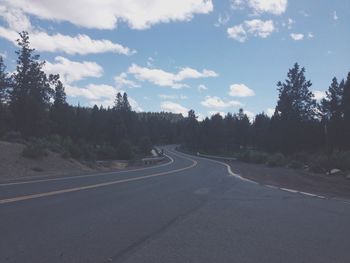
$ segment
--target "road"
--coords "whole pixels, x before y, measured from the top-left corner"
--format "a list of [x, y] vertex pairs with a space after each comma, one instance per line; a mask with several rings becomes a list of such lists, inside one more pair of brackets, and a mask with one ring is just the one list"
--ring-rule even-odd
[[68, 178], [35, 180], [0, 185], [0, 262], [37, 263], [73, 262], [86, 263], [125, 262], [129, 263], [184, 262], [257, 262], [262, 263], [287, 262], [350, 263], [350, 205], [336, 200], [327, 200], [279, 190], [243, 181], [228, 174], [227, 166], [213, 161], [185, 155], [175, 151], [172, 147], [168, 147], [166, 153], [170, 158], [166, 164], [145, 169]]

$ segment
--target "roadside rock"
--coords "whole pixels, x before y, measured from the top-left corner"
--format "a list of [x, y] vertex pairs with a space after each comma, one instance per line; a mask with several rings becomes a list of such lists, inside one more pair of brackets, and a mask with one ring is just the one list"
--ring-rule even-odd
[[343, 172], [339, 169], [331, 169], [329, 173], [328, 174], [328, 175], [333, 176], [343, 175]]

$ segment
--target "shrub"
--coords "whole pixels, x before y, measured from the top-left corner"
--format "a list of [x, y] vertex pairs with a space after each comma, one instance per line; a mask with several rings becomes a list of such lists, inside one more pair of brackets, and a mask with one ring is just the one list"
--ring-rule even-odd
[[42, 140], [36, 140], [31, 142], [27, 145], [26, 145], [22, 152], [22, 156], [27, 158], [34, 159], [39, 159], [44, 157], [48, 155], [46, 148], [47, 150], [45, 143], [44, 144]]
[[268, 154], [262, 152], [252, 151], [246, 151], [239, 155], [238, 156], [238, 160], [245, 162], [251, 163], [262, 164], [267, 162], [268, 158]]
[[139, 148], [142, 154], [145, 155], [150, 155], [150, 153], [153, 147], [152, 143], [149, 137], [144, 137], [140, 140], [139, 147]]
[[5, 141], [14, 142], [23, 142], [23, 140], [20, 132], [16, 131], [10, 131], [6, 133], [3, 137], [3, 138]]
[[112, 160], [117, 158], [117, 152], [115, 148], [111, 146], [107, 145], [102, 145], [96, 149], [96, 154], [98, 159], [101, 160]]
[[268, 157], [267, 165], [270, 167], [281, 167], [286, 165], [287, 161], [287, 160], [284, 155], [280, 153], [277, 153], [272, 155]]
[[129, 141], [125, 140], [121, 141], [118, 147], [118, 158], [121, 159], [125, 160], [129, 160], [134, 158], [134, 154], [131, 143]]
[[292, 160], [291, 163], [288, 164], [288, 167], [294, 169], [300, 169], [304, 167], [304, 164], [303, 163], [298, 161]]

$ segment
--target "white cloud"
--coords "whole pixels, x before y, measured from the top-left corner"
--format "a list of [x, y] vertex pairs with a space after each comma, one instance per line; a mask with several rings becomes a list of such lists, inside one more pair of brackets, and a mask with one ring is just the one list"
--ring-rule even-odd
[[255, 92], [251, 89], [245, 85], [243, 84], [234, 84], [230, 86], [230, 88], [229, 95], [233, 97], [244, 97], [255, 96]]
[[255, 19], [251, 20], [248, 20], [241, 24], [231, 27], [227, 29], [228, 37], [236, 40], [240, 42], [244, 42], [248, 39], [248, 35], [256, 36], [254, 37], [266, 38], [272, 34], [275, 30], [275, 28], [274, 24], [272, 20], [263, 21], [259, 19]]
[[309, 40], [310, 39], [314, 38], [314, 34], [311, 32], [309, 32], [307, 36], [308, 36]]
[[[91, 39], [89, 36], [82, 34], [73, 37], [67, 35], [63, 35], [59, 33], [52, 35], [47, 34], [46, 32], [34, 30], [30, 32], [30, 41], [32, 47], [39, 51], [52, 52], [64, 52], [71, 55], [78, 54], [82, 55], [102, 53], [109, 52], [126, 55], [131, 55], [135, 53], [135, 51], [116, 43], [104, 39], [100, 40]], [[18, 39], [18, 33], [14, 30], [3, 27], [0, 26], [0, 36], [17, 45], [16, 39]]]
[[171, 95], [163, 94], [159, 94], [158, 97], [162, 99], [167, 100], [171, 99], [174, 100], [178, 99], [183, 100], [187, 99], [189, 98], [185, 95], [179, 94], [181, 95]]
[[187, 87], [187, 85], [181, 82], [187, 79], [197, 79], [202, 78], [217, 77], [218, 75], [216, 72], [209, 70], [204, 69], [202, 72], [196, 70], [188, 67], [180, 69], [179, 73], [173, 73], [165, 71], [161, 69], [152, 69], [154, 68], [141, 67], [135, 64], [128, 68], [128, 73], [133, 75], [137, 80], [142, 81], [146, 81], [150, 82], [159, 86], [170, 87], [176, 89]]
[[30, 21], [26, 15], [19, 9], [15, 8], [11, 8], [4, 6], [0, 5], [0, 17], [2, 17], [6, 22], [8, 26], [8, 27], [17, 32], [23, 31], [24, 30], [29, 31], [32, 27]]
[[326, 92], [324, 91], [314, 90], [313, 93], [315, 97], [316, 100], [319, 101], [320, 101], [326, 97]]
[[128, 75], [124, 72], [119, 75], [115, 76], [115, 78], [114, 79], [117, 86], [117, 88], [121, 89], [124, 88], [136, 88], [140, 87], [140, 85], [134, 81], [128, 79]]
[[333, 14], [333, 20], [337, 21], [339, 18], [336, 11], [334, 11]]
[[217, 21], [214, 25], [217, 27], [223, 26], [227, 24], [229, 22], [230, 18], [230, 16], [226, 14], [224, 15], [222, 15], [220, 14]]
[[298, 33], [291, 33], [290, 36], [293, 40], [298, 41], [300, 41], [304, 39], [304, 34]]
[[75, 86], [67, 85], [66, 84], [66, 89], [65, 89], [68, 96], [73, 97], [82, 97], [91, 101], [98, 101], [110, 99], [114, 99], [116, 95], [117, 89], [114, 87], [109, 85], [101, 84], [90, 84], [83, 88]]
[[295, 24], [295, 20], [294, 20], [290, 18], [288, 18], [287, 22], [283, 22], [282, 25], [284, 27], [288, 27], [286, 28], [290, 30], [292, 29], [294, 24]]
[[284, 13], [285, 12], [287, 8], [288, 2], [287, 0], [231, 0], [231, 7], [234, 9], [243, 9], [247, 7], [253, 10], [254, 14], [269, 13], [276, 15], [280, 15]]
[[43, 19], [55, 21], [67, 21], [76, 25], [89, 28], [106, 29], [112, 29], [116, 28], [117, 24], [121, 22], [126, 22], [132, 29], [145, 29], [157, 23], [166, 23], [172, 21], [188, 21], [192, 19], [195, 14], [207, 14], [213, 10], [213, 4], [211, 0], [154, 0], [150, 1], [138, 0], [98, 1], [74, 0], [67, 4], [62, 4], [62, 2], [54, 0], [38, 0], [34, 1], [20, 0], [2, 0], [9, 6], [20, 8], [25, 12]]
[[274, 115], [275, 109], [273, 108], [268, 108], [266, 111], [266, 115], [270, 117], [272, 117]]
[[249, 33], [253, 34], [254, 36], [258, 36], [262, 38], [266, 38], [267, 37], [275, 30], [273, 21], [272, 20], [264, 21], [257, 19], [253, 19], [255, 20], [245, 21], [245, 23], [246, 27]]
[[231, 27], [227, 29], [228, 37], [238, 41], [242, 43], [246, 41], [247, 37], [247, 33], [242, 24], [241, 24], [239, 25], [238, 25]]
[[188, 109], [181, 105], [180, 104], [169, 101], [163, 101], [160, 106], [162, 111], [175, 113], [180, 114], [184, 115], [182, 116], [187, 116], [188, 112]]
[[204, 100], [201, 103], [203, 106], [208, 108], [215, 109], [223, 109], [232, 107], [236, 107], [243, 106], [241, 102], [232, 100], [230, 101], [225, 101], [220, 98], [216, 96], [206, 96]]
[[252, 113], [254, 112], [244, 110], [243, 113], [244, 111], [244, 115], [245, 113], [250, 120], [251, 121], [253, 121], [255, 117], [255, 113]]
[[208, 90], [208, 87], [203, 84], [200, 84], [197, 88], [198, 91], [201, 92]]
[[44, 67], [45, 72], [49, 74], [60, 74], [61, 78], [63, 82], [69, 84], [87, 77], [97, 77], [95, 78], [101, 77], [103, 73], [103, 69], [101, 66], [94, 62], [85, 61], [81, 62], [72, 61], [66, 58], [58, 56], [54, 59], [56, 63], [52, 63], [47, 61]]

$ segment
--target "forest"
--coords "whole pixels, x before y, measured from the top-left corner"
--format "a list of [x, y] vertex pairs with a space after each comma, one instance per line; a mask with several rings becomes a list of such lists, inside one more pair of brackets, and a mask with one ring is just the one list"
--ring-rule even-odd
[[311, 90], [312, 84], [306, 77], [306, 70], [297, 63], [289, 69], [285, 80], [277, 82], [278, 99], [273, 116], [269, 116], [264, 113], [257, 114], [254, 119], [249, 119], [242, 109], [235, 113], [229, 113], [224, 117], [217, 114], [199, 121], [194, 110], [190, 110], [187, 116], [163, 112], [134, 112], [130, 105], [127, 94], [116, 93], [114, 106], [106, 108], [98, 105], [91, 107], [82, 107], [78, 105], [69, 105], [66, 100], [65, 88], [58, 75], [47, 75], [43, 70], [44, 63], [31, 47], [28, 32], [23, 32], [19, 35], [16, 70], [11, 74], [7, 72], [3, 60], [0, 56], [0, 137], [4, 140], [21, 141], [26, 142], [33, 155], [40, 155], [40, 148], [51, 147], [62, 153], [62, 156], [88, 160], [107, 159], [131, 159], [147, 155], [153, 145], [172, 144], [181, 144], [183, 150], [194, 152], [200, 152], [221, 155], [237, 155], [243, 160], [264, 163], [288, 162], [296, 166], [309, 164], [310, 160], [315, 163], [315, 170], [321, 170], [336, 164], [350, 170], [350, 95], [350, 73], [341, 80], [333, 78], [326, 93], [326, 97], [320, 101], [316, 100]]

